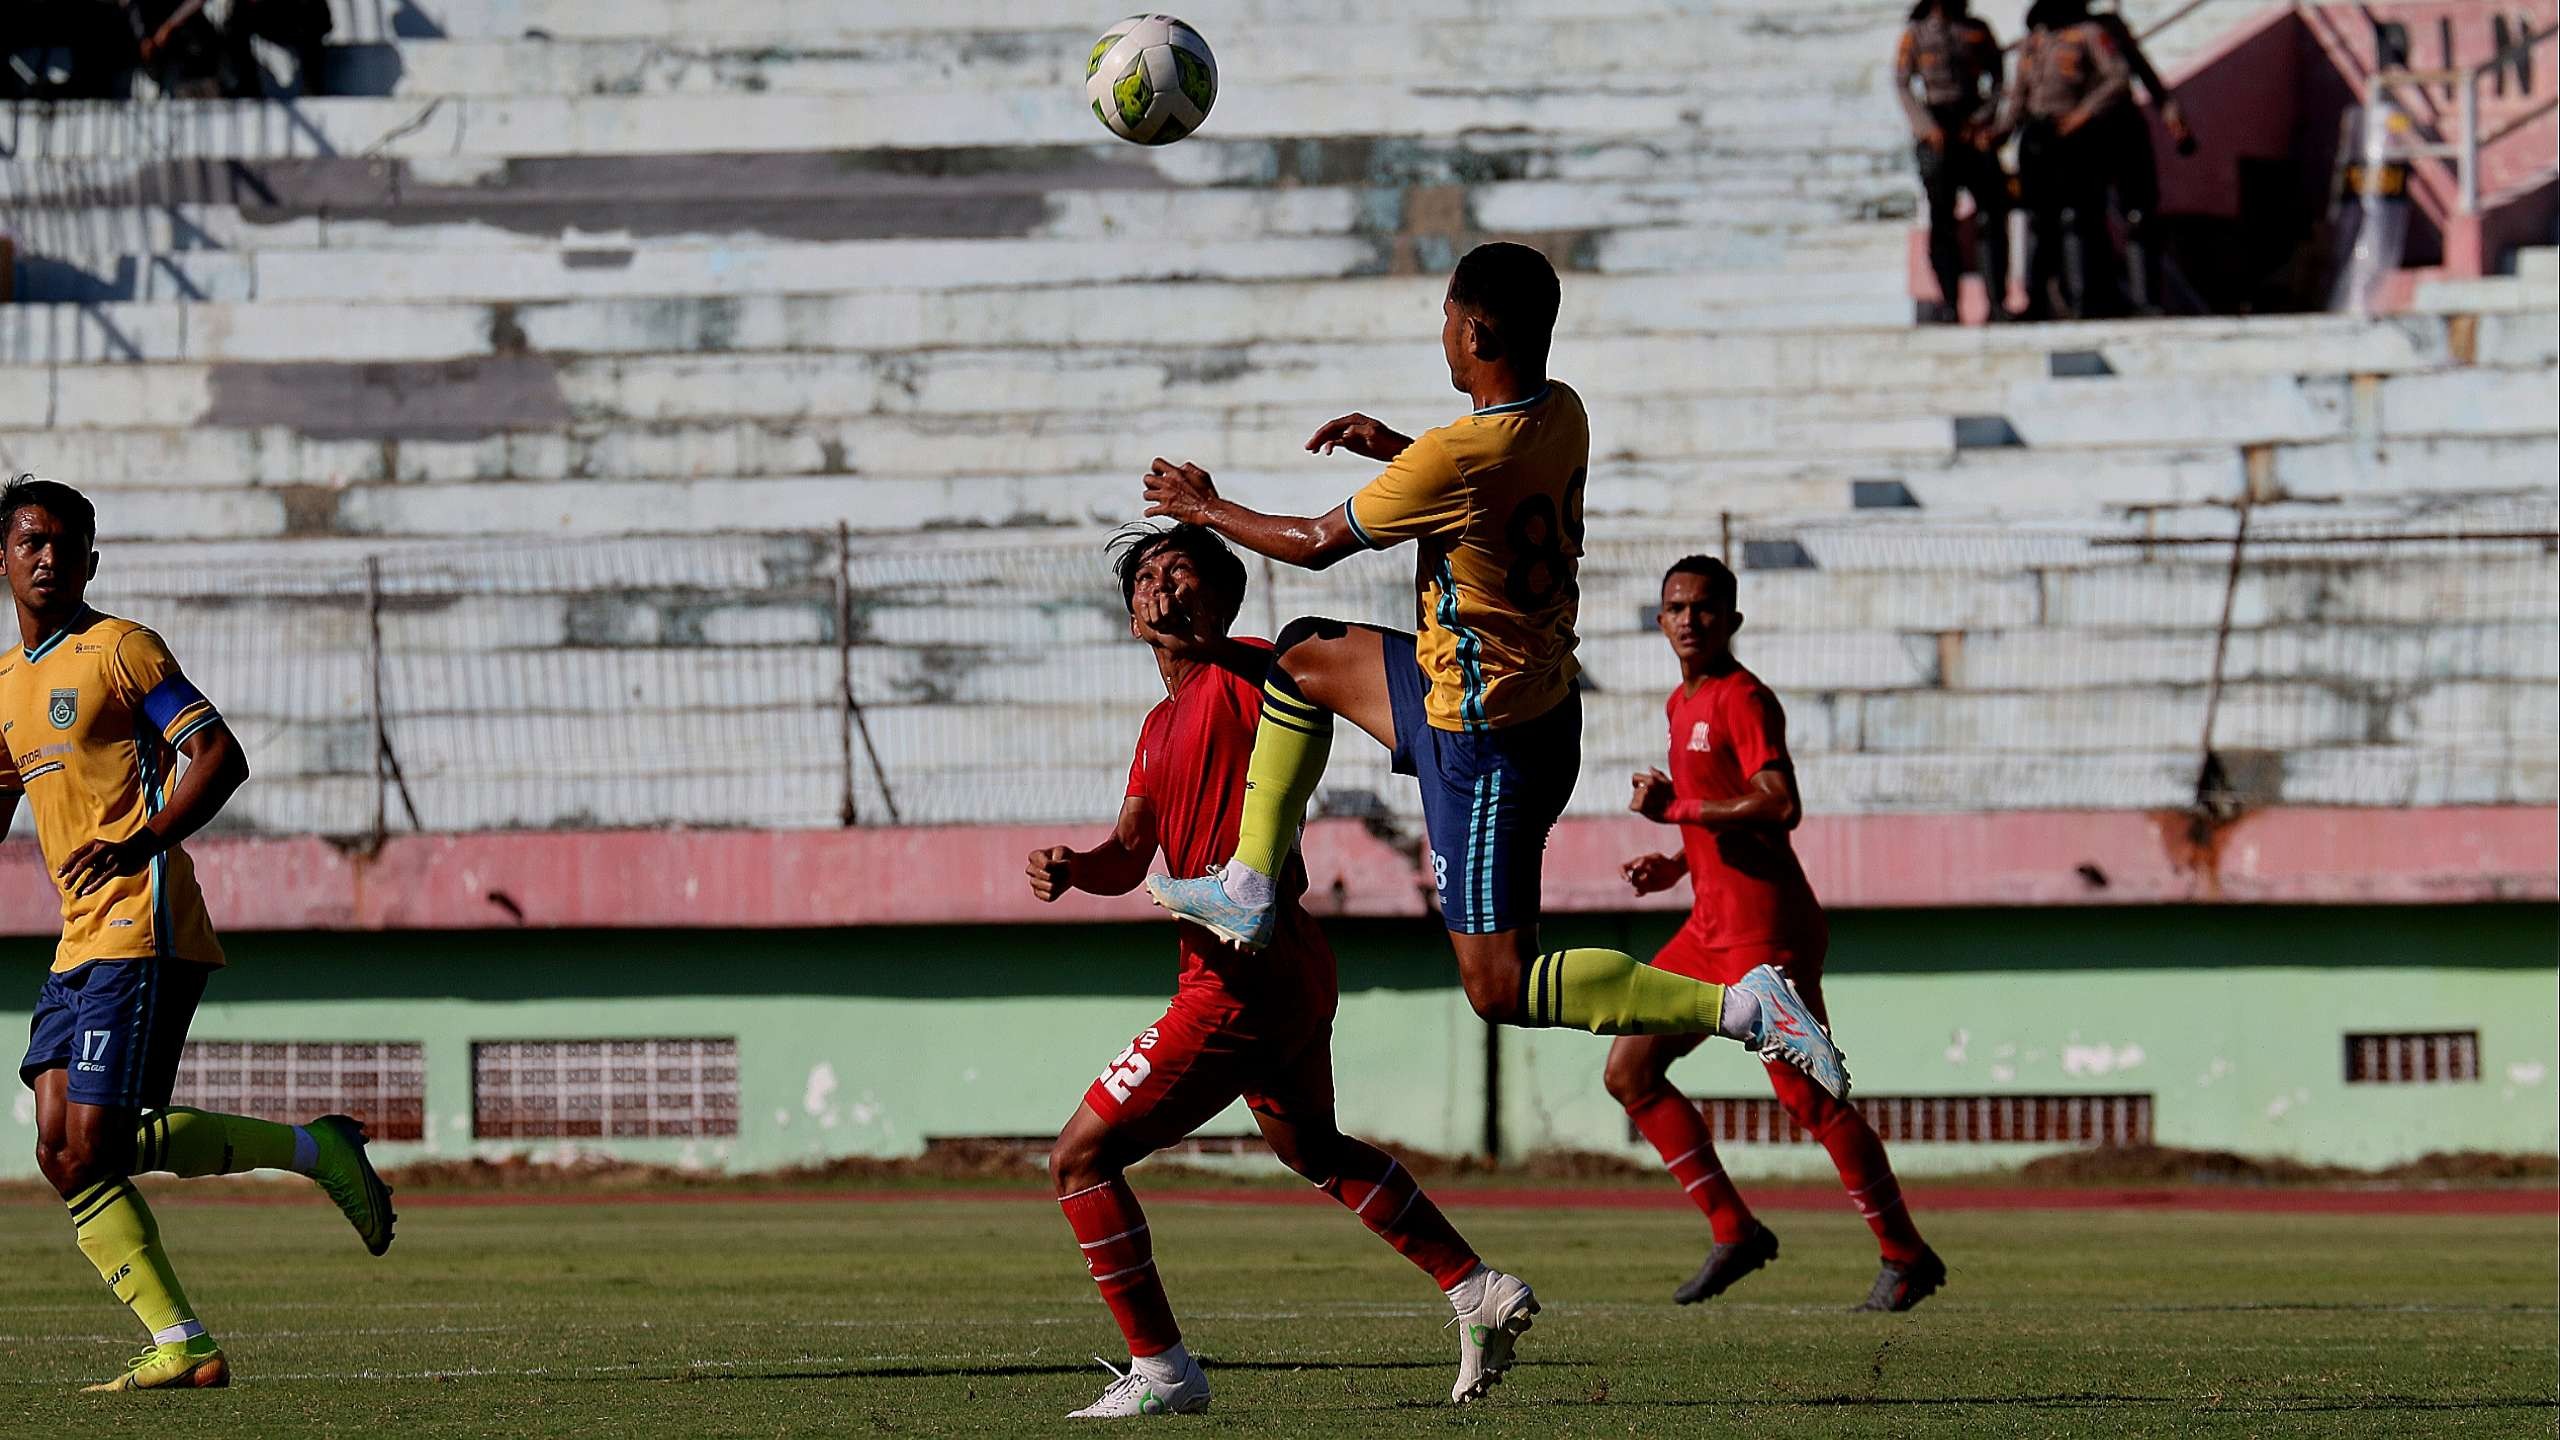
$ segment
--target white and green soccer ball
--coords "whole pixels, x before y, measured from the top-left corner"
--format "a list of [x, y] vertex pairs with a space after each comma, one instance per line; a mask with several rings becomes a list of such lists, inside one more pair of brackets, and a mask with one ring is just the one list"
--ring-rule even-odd
[[1204, 38], [1182, 21], [1169, 15], [1151, 14], [1126, 18], [1104, 33], [1089, 52], [1086, 88], [1095, 116], [1118, 137], [1145, 145], [1168, 144], [1192, 133], [1204, 121], [1214, 102], [1217, 89], [1216, 63]]

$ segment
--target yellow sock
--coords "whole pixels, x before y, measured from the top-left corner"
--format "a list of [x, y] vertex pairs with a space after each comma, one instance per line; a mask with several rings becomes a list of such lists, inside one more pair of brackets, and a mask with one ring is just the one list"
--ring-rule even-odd
[[138, 1190], [124, 1177], [97, 1182], [67, 1201], [80, 1248], [109, 1286], [159, 1343], [177, 1343], [203, 1335], [203, 1330], [162, 1250], [156, 1221]]
[[1530, 964], [1523, 1001], [1524, 1026], [1576, 1028], [1607, 1035], [1716, 1033], [1722, 1015], [1723, 987], [1680, 976], [1643, 963], [1626, 953], [1600, 949], [1574, 949], [1540, 955]]
[[234, 1174], [254, 1170], [294, 1170], [306, 1173], [317, 1151], [292, 1125], [172, 1106], [143, 1118], [137, 1137], [135, 1173], [163, 1172], [186, 1178]]
[[1265, 876], [1278, 877], [1304, 823], [1305, 813], [1325, 770], [1333, 736], [1333, 713], [1307, 703], [1275, 670], [1275, 679], [1265, 685], [1263, 710], [1249, 764], [1247, 790], [1234, 861]]

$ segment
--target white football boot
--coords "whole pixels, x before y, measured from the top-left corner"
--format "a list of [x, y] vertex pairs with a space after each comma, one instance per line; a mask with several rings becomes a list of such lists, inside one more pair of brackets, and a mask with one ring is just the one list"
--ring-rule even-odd
[[1518, 1337], [1530, 1328], [1540, 1307], [1530, 1287], [1518, 1278], [1486, 1267], [1470, 1281], [1480, 1281], [1473, 1306], [1459, 1309], [1452, 1324], [1461, 1330], [1458, 1375], [1451, 1393], [1453, 1403], [1463, 1404], [1486, 1396], [1512, 1364]]
[[1142, 1374], [1135, 1360], [1125, 1372], [1096, 1356], [1096, 1361], [1115, 1377], [1092, 1405], [1071, 1413], [1067, 1418], [1090, 1419], [1205, 1413], [1209, 1408], [1211, 1390], [1198, 1362], [1185, 1351], [1182, 1358], [1182, 1371], [1176, 1380], [1168, 1386]]

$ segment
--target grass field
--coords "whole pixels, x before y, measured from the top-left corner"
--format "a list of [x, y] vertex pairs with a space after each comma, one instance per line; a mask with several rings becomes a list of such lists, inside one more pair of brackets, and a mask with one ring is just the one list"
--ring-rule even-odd
[[[1420, 1276], [1330, 1206], [1160, 1204], [1153, 1215], [1163, 1269], [1216, 1389], [1211, 1415], [1175, 1423], [1186, 1433], [1378, 1435], [1383, 1427], [1490, 1435], [2552, 1434], [2555, 1422], [2554, 1226], [2551, 1217], [2359, 1217], [2139, 1211], [1962, 1212], [1922, 1217], [1956, 1270], [1949, 1291], [1905, 1317], [1845, 1314], [1873, 1274], [1869, 1237], [1849, 1214], [1775, 1214], [1785, 1258], [1712, 1306], [1677, 1310], [1664, 1297], [1698, 1258], [1700, 1226], [1679, 1211], [1469, 1209], [1451, 1211], [1487, 1257], [1532, 1279], [1547, 1305], [1509, 1385], [1463, 1412], [1444, 1405], [1454, 1351], [1441, 1300]], [[114, 1371], [138, 1337], [74, 1251], [62, 1216], [23, 1202], [0, 1214], [0, 1436], [743, 1436], [1037, 1433], [1097, 1392], [1117, 1340], [1053, 1208], [1031, 1197], [412, 1208], [390, 1258], [369, 1260], [330, 1211], [306, 1205], [191, 1205], [165, 1181], [154, 1190], [181, 1272], [236, 1363], [234, 1389], [180, 1396], [86, 1396], [71, 1390]]]

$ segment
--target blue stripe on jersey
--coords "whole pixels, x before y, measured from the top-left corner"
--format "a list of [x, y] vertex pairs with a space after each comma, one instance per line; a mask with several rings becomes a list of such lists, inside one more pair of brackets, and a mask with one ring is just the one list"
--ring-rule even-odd
[[1348, 527], [1354, 537], [1364, 548], [1373, 549], [1384, 548], [1362, 528], [1357, 519], [1355, 508], [1350, 500], [1346, 500], [1342, 507]]
[[1455, 653], [1463, 676], [1461, 721], [1470, 732], [1485, 729], [1483, 701], [1484, 679], [1481, 664], [1482, 638], [1459, 621], [1458, 588], [1446, 553], [1439, 558], [1438, 581], [1442, 592], [1437, 617], [1441, 625], [1456, 641]]
[[1518, 401], [1475, 409], [1470, 413], [1474, 416], [1486, 416], [1524, 411], [1545, 400], [1551, 392], [1553, 385], [1546, 385], [1533, 395]]
[[28, 662], [39, 661], [54, 650], [62, 640], [71, 634], [90, 613], [88, 607], [84, 605], [58, 629], [34, 646], [25, 648], [23, 653]]

